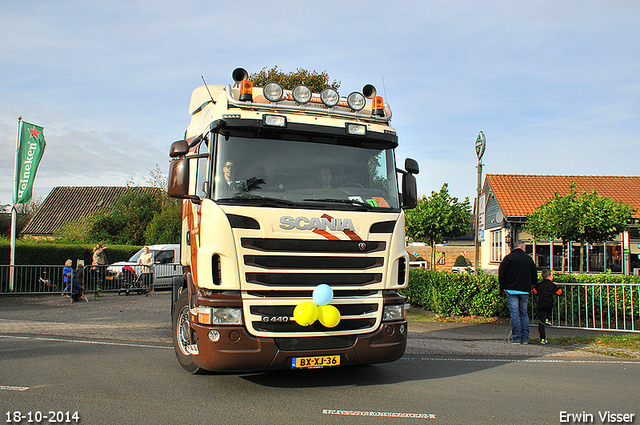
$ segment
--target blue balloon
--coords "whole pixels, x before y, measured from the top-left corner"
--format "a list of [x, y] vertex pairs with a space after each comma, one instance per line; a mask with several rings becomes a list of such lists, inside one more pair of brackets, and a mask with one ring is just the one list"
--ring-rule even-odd
[[321, 306], [326, 305], [332, 301], [333, 297], [333, 291], [329, 285], [325, 284], [320, 284], [314, 289], [313, 294], [313, 300], [317, 305]]

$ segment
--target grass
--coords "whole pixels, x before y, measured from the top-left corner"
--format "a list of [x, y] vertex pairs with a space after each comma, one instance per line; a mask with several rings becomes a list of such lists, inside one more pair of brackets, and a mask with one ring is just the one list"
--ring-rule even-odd
[[[640, 358], [640, 335], [618, 334], [602, 334], [602, 335], [549, 338], [549, 345], [564, 346], [568, 349], [579, 351], [591, 352], [620, 358], [635, 359]], [[411, 306], [407, 313], [408, 320], [412, 322], [451, 322], [472, 324], [491, 323], [503, 322], [508, 323], [509, 319], [491, 317], [469, 316], [465, 317], [461, 316], [446, 317], [438, 315], [432, 312]], [[534, 339], [533, 343], [537, 343]]]
[[626, 334], [622, 335], [605, 335], [581, 336], [550, 338], [549, 343], [555, 345], [562, 345], [571, 346], [577, 350], [598, 353], [623, 358], [640, 358], [640, 335], [631, 335]]

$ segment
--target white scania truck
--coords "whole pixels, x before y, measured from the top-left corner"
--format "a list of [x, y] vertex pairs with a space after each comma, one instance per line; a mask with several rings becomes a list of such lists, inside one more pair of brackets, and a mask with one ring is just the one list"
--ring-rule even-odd
[[189, 108], [191, 120], [183, 139], [171, 144], [168, 195], [183, 199], [181, 253], [184, 276], [174, 278], [172, 297], [172, 330], [176, 356], [186, 371], [238, 371], [339, 366], [394, 361], [404, 354], [407, 335], [405, 298], [397, 292], [408, 283], [408, 256], [405, 250], [404, 210], [415, 207], [417, 200], [416, 175], [419, 164], [407, 158], [403, 169], [397, 169], [394, 150], [399, 145], [396, 131], [390, 126], [391, 110], [370, 84], [344, 98], [331, 88], [315, 94], [303, 84], [287, 91], [274, 82], [255, 88], [242, 68], [233, 71], [234, 85], [205, 85], [193, 90]]

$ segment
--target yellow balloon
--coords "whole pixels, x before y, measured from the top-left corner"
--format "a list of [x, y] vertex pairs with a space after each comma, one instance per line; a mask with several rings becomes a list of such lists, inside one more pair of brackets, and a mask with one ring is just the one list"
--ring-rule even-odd
[[315, 303], [308, 301], [304, 301], [296, 306], [293, 314], [295, 322], [302, 326], [308, 326], [312, 324], [317, 320], [318, 312], [317, 306]]
[[322, 325], [326, 327], [331, 328], [335, 327], [340, 322], [341, 316], [339, 310], [335, 306], [331, 305], [323, 305], [317, 307], [318, 313], [318, 319]]

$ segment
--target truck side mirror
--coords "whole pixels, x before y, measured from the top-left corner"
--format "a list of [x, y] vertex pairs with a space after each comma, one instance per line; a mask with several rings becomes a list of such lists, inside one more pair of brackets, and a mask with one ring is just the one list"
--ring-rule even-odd
[[413, 159], [409, 158], [405, 158], [405, 169], [408, 173], [415, 174], [419, 174], [419, 167], [418, 162]]
[[183, 156], [187, 154], [189, 150], [189, 146], [187, 141], [185, 140], [181, 140], [173, 143], [172, 144], [170, 150], [169, 156], [172, 158], [177, 158], [175, 157]]
[[417, 184], [415, 176], [411, 173], [407, 173], [402, 176], [402, 209], [414, 209], [417, 205]]
[[167, 192], [170, 197], [181, 199], [189, 199], [195, 201], [199, 201], [199, 197], [189, 194], [189, 158], [179, 158], [173, 160], [170, 164], [169, 171]]
[[414, 209], [417, 205], [417, 183], [414, 174], [419, 174], [419, 165], [414, 159], [408, 158], [405, 161], [405, 171], [401, 171], [403, 175], [402, 178], [402, 209]]

